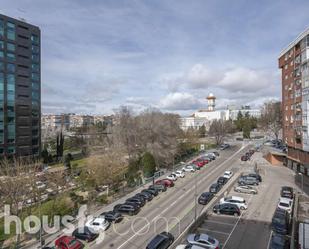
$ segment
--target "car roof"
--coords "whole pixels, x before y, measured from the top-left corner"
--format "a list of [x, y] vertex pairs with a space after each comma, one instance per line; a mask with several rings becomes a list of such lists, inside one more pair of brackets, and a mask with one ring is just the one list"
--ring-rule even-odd
[[280, 189], [285, 190], [293, 191], [293, 188], [289, 186], [284, 186]]
[[153, 248], [157, 248], [158, 245], [163, 241], [167, 239], [167, 236], [163, 234], [157, 234], [150, 242], [147, 246], [147, 248], [151, 249]]
[[279, 202], [284, 203], [290, 204], [291, 203], [291, 199], [288, 198], [280, 197]]
[[229, 200], [235, 200], [244, 201], [244, 198], [236, 196], [229, 196], [224, 199]]

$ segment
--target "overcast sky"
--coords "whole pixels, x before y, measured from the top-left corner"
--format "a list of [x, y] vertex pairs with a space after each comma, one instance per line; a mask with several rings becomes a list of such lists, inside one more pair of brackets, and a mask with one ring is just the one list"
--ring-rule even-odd
[[147, 0], [143, 1], [133, 0], [122, 1], [118, 0], [0, 0], [0, 12], [8, 16], [25, 18], [28, 22], [40, 27], [42, 34], [42, 108], [45, 113], [58, 113], [65, 112], [109, 114], [120, 105], [130, 105], [138, 111], [151, 106], [185, 115], [197, 109], [207, 107], [205, 97], [212, 91], [217, 97], [217, 106], [222, 107], [231, 104], [258, 106], [266, 100], [281, 97], [280, 72], [277, 67], [277, 59], [280, 51], [302, 31], [309, 26], [309, 1], [250, 0]]

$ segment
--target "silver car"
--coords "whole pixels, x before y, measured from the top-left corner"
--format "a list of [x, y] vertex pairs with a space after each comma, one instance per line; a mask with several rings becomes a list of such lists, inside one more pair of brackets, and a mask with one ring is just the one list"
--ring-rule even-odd
[[238, 186], [234, 188], [234, 191], [237, 192], [242, 193], [253, 194], [257, 194], [258, 192], [254, 187], [247, 185], [240, 185], [242, 186]]
[[219, 244], [219, 241], [206, 234], [189, 234], [187, 238], [187, 241], [189, 244], [199, 246], [204, 248], [213, 249], [218, 248]]

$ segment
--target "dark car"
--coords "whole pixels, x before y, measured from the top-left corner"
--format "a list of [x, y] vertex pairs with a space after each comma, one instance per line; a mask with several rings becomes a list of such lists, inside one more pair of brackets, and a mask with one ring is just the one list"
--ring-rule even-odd
[[145, 189], [140, 192], [146, 192], [152, 194], [153, 196], [157, 196], [159, 192], [158, 190], [152, 189]]
[[149, 185], [149, 189], [155, 189], [159, 191], [165, 192], [167, 189], [167, 187], [163, 184], [155, 184], [150, 186]]
[[288, 186], [283, 186], [281, 189], [281, 194], [280, 192], [281, 197], [292, 199], [293, 199], [293, 188]]
[[217, 204], [213, 207], [213, 211], [218, 214], [224, 214], [238, 216], [240, 215], [240, 210], [237, 205], [228, 203], [224, 203], [222, 204]]
[[140, 207], [139, 209], [138, 207], [131, 204], [119, 204], [115, 206], [114, 207], [114, 211], [122, 214], [131, 215], [129, 216], [135, 215], [140, 211]]
[[221, 185], [217, 183], [215, 183], [211, 185], [209, 189], [209, 192], [212, 193], [216, 193], [221, 189]]
[[272, 234], [272, 237], [270, 243], [269, 249], [286, 249], [290, 248], [289, 242], [287, 238], [284, 236], [277, 234]]
[[138, 208], [141, 208], [143, 204], [142, 203], [140, 200], [136, 201], [135, 200], [127, 199], [125, 202], [125, 204], [127, 204], [135, 206]]
[[128, 201], [133, 202], [134, 202], [140, 205], [141, 207], [145, 205], [146, 201], [140, 198], [135, 197], [131, 197], [127, 199], [126, 202]]
[[153, 199], [153, 195], [149, 193], [143, 192], [139, 193], [138, 193], [134, 196], [136, 197], [145, 199], [147, 201], [151, 201]]
[[99, 234], [92, 231], [86, 226], [84, 227], [78, 228], [73, 231], [72, 236], [78, 239], [90, 242], [91, 241], [95, 240], [98, 236]]
[[225, 177], [222, 177], [222, 176], [218, 178], [217, 183], [222, 186], [225, 184], [227, 184], [225, 183], [229, 180]]
[[112, 211], [108, 211], [110, 212], [104, 212], [99, 215], [102, 216], [106, 219], [104, 220], [106, 220], [111, 223], [112, 222], [116, 223], [120, 222], [123, 218], [122, 214], [118, 212]]
[[279, 234], [284, 235], [288, 234], [289, 224], [289, 218], [288, 213], [284, 210], [280, 209], [276, 209], [276, 210], [273, 216], [271, 226], [273, 231]]
[[154, 237], [149, 243], [146, 247], [146, 249], [166, 249], [172, 244], [174, 240], [174, 236], [171, 234], [167, 232], [162, 232]]
[[256, 179], [260, 182], [262, 182], [262, 179], [261, 175], [260, 175], [256, 173], [250, 173], [246, 176], [252, 177]]
[[205, 192], [203, 193], [202, 193], [198, 199], [198, 203], [204, 205], [205, 205], [213, 198], [214, 194], [209, 192]]
[[241, 157], [241, 161], [245, 161], [249, 160], [249, 157], [245, 155], [244, 155], [242, 156]]
[[215, 151], [213, 153], [217, 156], [215, 157], [219, 157], [220, 156], [219, 152]]
[[259, 185], [259, 181], [256, 178], [247, 176], [241, 176], [238, 181], [238, 184], [241, 185], [255, 185], [255, 186]]

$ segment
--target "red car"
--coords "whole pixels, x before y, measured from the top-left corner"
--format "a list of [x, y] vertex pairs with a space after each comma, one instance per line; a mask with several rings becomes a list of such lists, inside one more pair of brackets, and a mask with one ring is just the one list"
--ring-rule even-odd
[[55, 245], [56, 249], [80, 249], [84, 248], [84, 247], [83, 243], [82, 243], [78, 240], [73, 237], [69, 236], [63, 236], [61, 237], [55, 241]]
[[155, 184], [160, 184], [165, 186], [166, 187], [173, 187], [174, 185], [173, 181], [172, 181], [168, 179], [163, 179], [155, 181]]
[[203, 167], [205, 165], [203, 161], [197, 161], [193, 163], [195, 164], [195, 165], [199, 167]]

